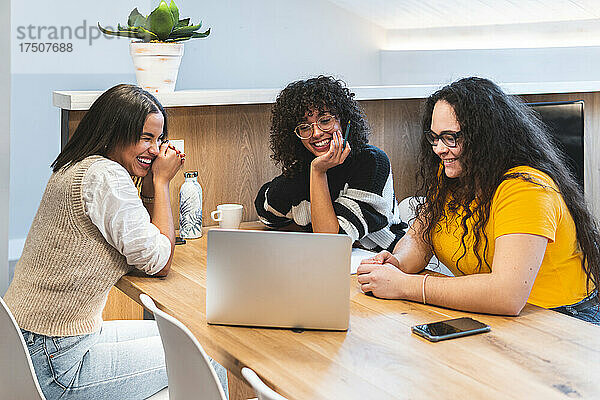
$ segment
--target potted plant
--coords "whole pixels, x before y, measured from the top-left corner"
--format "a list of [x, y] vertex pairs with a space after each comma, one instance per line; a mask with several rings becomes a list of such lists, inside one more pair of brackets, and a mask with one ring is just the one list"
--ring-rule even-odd
[[117, 25], [117, 31], [112, 31], [102, 28], [98, 22], [98, 27], [105, 34], [133, 38], [130, 44], [130, 51], [134, 64], [138, 85], [144, 89], [153, 93], [164, 92], [173, 92], [174, 90], [183, 51], [183, 42], [190, 39], [207, 37], [210, 33], [210, 28], [204, 32], [197, 32], [201, 27], [201, 23], [194, 25], [190, 23], [190, 18], [179, 19], [179, 11], [173, 0], [169, 5], [163, 0], [146, 18], [135, 7], [128, 16], [127, 26]]

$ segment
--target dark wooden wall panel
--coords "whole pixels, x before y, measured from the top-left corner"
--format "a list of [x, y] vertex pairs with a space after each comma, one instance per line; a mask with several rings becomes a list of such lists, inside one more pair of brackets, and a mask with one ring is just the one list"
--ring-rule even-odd
[[600, 93], [594, 92], [589, 93], [572, 93], [550, 94], [520, 96], [527, 102], [538, 102], [567, 101], [584, 100], [584, 184], [586, 200], [596, 218], [600, 220], [600, 169], [598, 151], [600, 148]]

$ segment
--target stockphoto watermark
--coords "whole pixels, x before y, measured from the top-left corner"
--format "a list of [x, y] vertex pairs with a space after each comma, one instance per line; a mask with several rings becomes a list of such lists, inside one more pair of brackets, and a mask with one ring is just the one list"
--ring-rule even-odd
[[[89, 24], [87, 20], [83, 20], [82, 24], [74, 27], [67, 25], [58, 26], [50, 25], [22, 25], [16, 27], [16, 39], [21, 42], [18, 44], [20, 52], [30, 52], [34, 53], [53, 52], [73, 52], [75, 41], [86, 43], [90, 47], [96, 39], [97, 40], [103, 37], [108, 40], [112, 40], [116, 36], [103, 35], [96, 24]], [[114, 28], [107, 26], [107, 30], [114, 30]]]

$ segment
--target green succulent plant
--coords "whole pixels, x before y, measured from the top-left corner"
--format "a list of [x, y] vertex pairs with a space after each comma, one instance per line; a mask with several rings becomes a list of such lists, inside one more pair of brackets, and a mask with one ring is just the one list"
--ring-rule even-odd
[[98, 21], [98, 27], [104, 34], [109, 35], [134, 38], [140, 39], [144, 42], [158, 41], [163, 42], [178, 42], [196, 38], [202, 38], [207, 37], [210, 33], [210, 28], [204, 32], [197, 32], [201, 27], [201, 22], [196, 25], [190, 25], [190, 18], [179, 19], [179, 10], [173, 0], [168, 4], [163, 0], [146, 18], [138, 11], [137, 7], [132, 10], [128, 17], [127, 26], [117, 25], [117, 31], [105, 30]]

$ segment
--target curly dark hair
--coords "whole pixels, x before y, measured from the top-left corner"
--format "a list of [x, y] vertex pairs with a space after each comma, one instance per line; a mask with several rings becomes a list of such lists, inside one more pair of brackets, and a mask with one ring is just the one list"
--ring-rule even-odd
[[353, 99], [354, 95], [345, 85], [343, 81], [327, 76], [320, 76], [306, 80], [300, 80], [289, 84], [278, 96], [272, 110], [272, 118], [270, 132], [270, 147], [272, 151], [271, 157], [282, 169], [284, 175], [290, 177], [296, 176], [307, 169], [315, 156], [306, 149], [294, 132], [295, 127], [304, 119], [306, 111], [313, 109], [322, 112], [326, 110], [337, 118], [344, 127], [350, 119], [351, 123], [350, 132], [348, 140], [352, 149], [350, 156], [359, 152], [367, 145], [370, 128], [364, 112], [357, 101]]
[[[439, 222], [447, 217], [444, 206], [449, 194], [453, 197], [449, 204], [449, 211], [466, 210], [461, 222], [463, 232], [461, 240], [462, 253], [458, 262], [466, 255], [465, 239], [468, 233], [467, 219], [473, 218], [474, 250], [478, 263], [476, 271], [481, 272], [484, 263], [491, 272], [491, 267], [480, 253], [482, 246], [484, 255], [489, 245], [484, 231], [489, 219], [492, 198], [500, 183], [507, 179], [523, 179], [537, 184], [528, 174], [506, 173], [509, 169], [519, 166], [529, 166], [545, 173], [555, 182], [573, 218], [576, 228], [577, 241], [583, 253], [582, 267], [586, 274], [588, 289], [591, 281], [597, 288], [600, 281], [600, 264], [599, 233], [597, 223], [588, 209], [581, 189], [567, 165], [566, 160], [546, 126], [542, 123], [531, 108], [523, 104], [519, 97], [506, 95], [497, 85], [486, 79], [472, 77], [462, 79], [442, 88], [430, 96], [425, 102], [422, 123], [423, 130], [430, 130], [433, 108], [440, 99], [450, 104], [453, 108], [464, 139], [460, 157], [463, 173], [459, 178], [448, 178], [444, 173], [440, 173], [440, 159], [432, 150], [431, 144], [422, 136], [419, 160], [420, 196], [424, 197], [417, 206], [417, 214], [424, 227], [423, 240], [433, 249], [431, 237]], [[477, 199], [474, 209], [469, 207]]]

